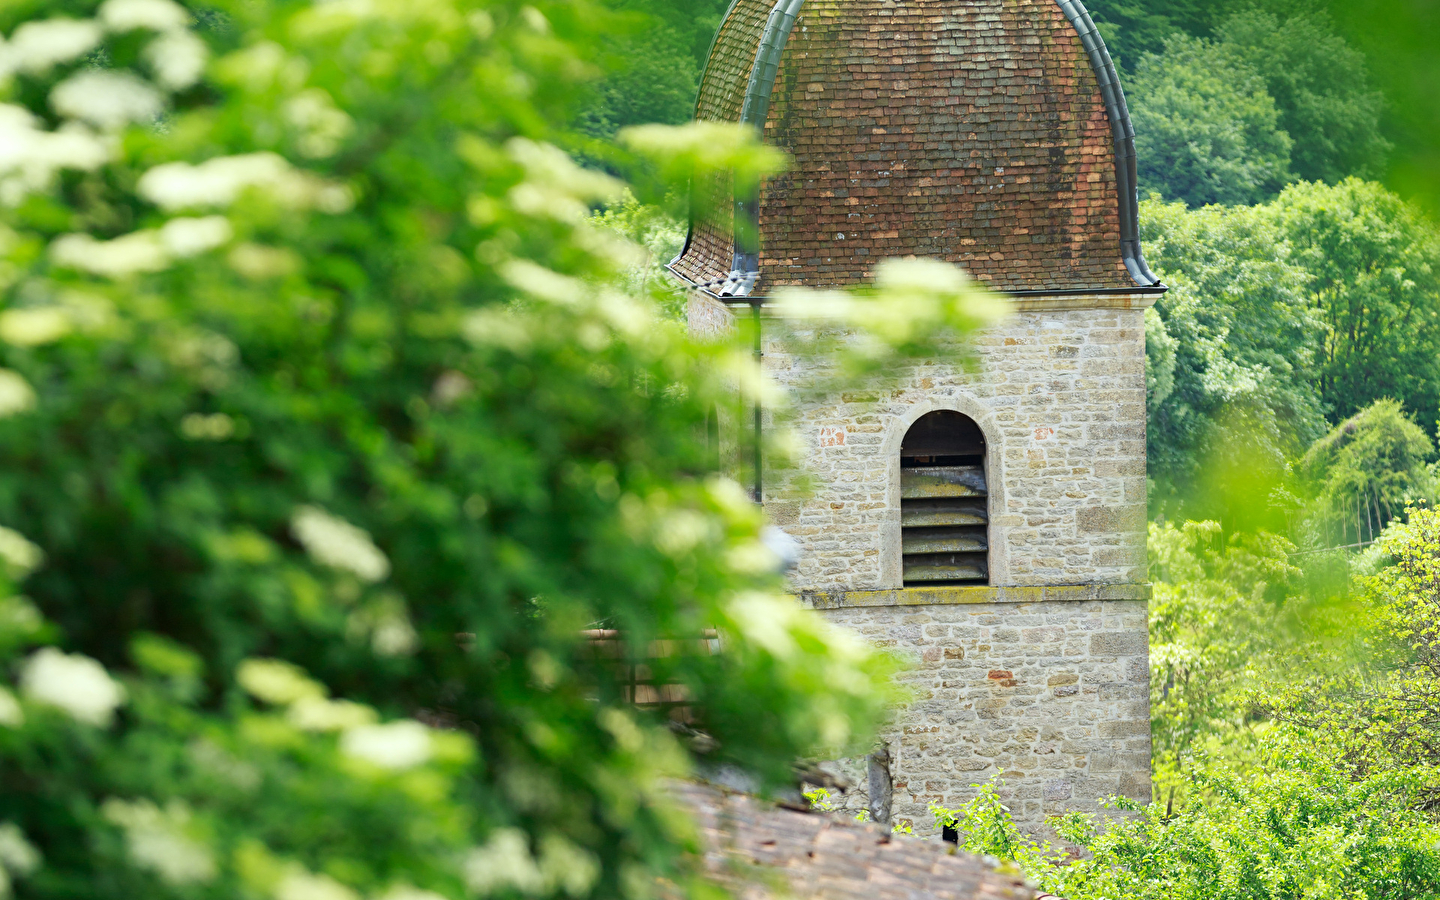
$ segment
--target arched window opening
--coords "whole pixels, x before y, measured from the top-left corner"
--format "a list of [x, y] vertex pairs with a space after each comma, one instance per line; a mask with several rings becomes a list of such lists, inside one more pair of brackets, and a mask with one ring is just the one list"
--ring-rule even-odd
[[901, 444], [901, 506], [903, 581], [906, 586], [988, 584], [988, 495], [985, 468], [985, 439], [978, 425], [968, 417], [953, 411], [935, 411], [914, 422]]

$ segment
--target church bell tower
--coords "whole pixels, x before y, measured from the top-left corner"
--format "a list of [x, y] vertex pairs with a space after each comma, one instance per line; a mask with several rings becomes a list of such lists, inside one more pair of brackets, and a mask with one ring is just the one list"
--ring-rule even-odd
[[[928, 801], [954, 808], [974, 793], [971, 785], [1003, 770], [1011, 811], [1026, 828], [1114, 794], [1149, 800], [1150, 754], [1145, 525], [1145, 311], [1165, 288], [1143, 260], [1139, 241], [1133, 132], [1114, 65], [1085, 7], [1074, 0], [734, 0], [717, 33], [699, 91], [697, 118], [750, 124], [793, 157], [792, 170], [742, 197], [725, 174], [693, 186], [699, 200], [685, 247], [669, 268], [689, 288], [692, 329], [722, 329], [740, 310], [765, 312], [765, 297], [779, 286], [837, 287], [864, 283], [884, 257], [927, 256], [953, 262], [1012, 302], [1013, 314], [973, 340], [979, 364], [967, 370], [943, 360], [915, 368], [895, 383], [806, 403], [797, 422], [818, 487], [804, 496], [767, 493], [766, 510], [804, 549], [792, 585], [814, 612], [914, 661], [905, 678], [914, 697], [884, 736], [895, 817], [929, 830]], [[814, 373], [777, 345], [766, 345], [765, 365], [781, 383], [799, 390]], [[865, 806], [868, 783], [861, 764], [852, 803]]]

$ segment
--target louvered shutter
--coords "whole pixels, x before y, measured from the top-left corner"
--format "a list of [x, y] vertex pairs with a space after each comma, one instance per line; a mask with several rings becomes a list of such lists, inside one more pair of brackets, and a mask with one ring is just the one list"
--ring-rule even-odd
[[904, 440], [901, 457], [901, 508], [903, 575], [905, 585], [988, 584], [988, 492], [984, 462], [985, 450], [983, 435], [973, 421], [957, 412], [934, 412], [917, 421]]

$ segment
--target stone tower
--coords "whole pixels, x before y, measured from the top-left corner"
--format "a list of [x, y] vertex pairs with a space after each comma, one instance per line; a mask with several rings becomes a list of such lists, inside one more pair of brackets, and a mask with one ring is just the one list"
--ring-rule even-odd
[[[894, 814], [928, 831], [927, 801], [954, 807], [973, 793], [972, 785], [1003, 769], [1013, 813], [1026, 827], [1113, 794], [1150, 798], [1145, 492], [1144, 311], [1165, 288], [1145, 264], [1139, 247], [1133, 134], [1114, 66], [1087, 12], [1077, 0], [734, 0], [718, 31], [699, 92], [698, 118], [751, 123], [794, 158], [792, 170], [751, 196], [738, 196], [725, 176], [695, 186], [701, 211], [671, 271], [689, 286], [692, 329], [717, 329], [779, 285], [840, 286], [864, 282], [873, 264], [886, 256], [930, 256], [954, 262], [1013, 301], [1014, 315], [976, 339], [979, 366], [966, 373], [942, 361], [919, 367], [901, 381], [807, 405], [798, 422], [819, 487], [805, 497], [766, 496], [769, 513], [806, 548], [793, 581], [804, 600], [820, 614], [914, 660], [908, 679], [915, 698], [885, 737]], [[770, 343], [763, 362], [782, 383], [799, 386], [813, 373]]]

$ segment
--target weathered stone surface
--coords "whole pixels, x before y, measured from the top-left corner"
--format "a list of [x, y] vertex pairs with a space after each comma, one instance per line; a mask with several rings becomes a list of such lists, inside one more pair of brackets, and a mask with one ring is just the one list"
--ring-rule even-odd
[[[989, 490], [990, 585], [999, 587], [1139, 584], [1145, 581], [1143, 308], [1128, 309], [1067, 309], [1020, 312], [973, 340], [974, 367], [967, 372], [955, 361], [937, 360], [918, 365], [875, 401], [849, 403], [841, 395], [804, 406], [795, 427], [808, 447], [804, 465], [819, 483], [813, 493], [770, 491], [766, 504], [782, 508], [787, 530], [807, 547], [794, 583], [808, 591], [874, 591], [901, 588], [899, 446], [908, 427], [923, 414], [940, 409], [958, 410], [977, 422], [988, 444], [985, 479]], [[1117, 360], [1135, 362], [1134, 369], [1087, 377], [1064, 371], [1052, 348], [1098, 346]], [[793, 359], [776, 340], [765, 345], [767, 371], [797, 396], [822, 371]], [[696, 297], [692, 319], [713, 330], [717, 301]], [[1096, 345], [1090, 340], [1095, 333], [1124, 338]]]
[[[853, 630], [876, 645], [908, 659], [913, 667], [901, 679], [913, 697], [882, 736], [890, 755], [893, 817], [913, 821], [918, 835], [934, 831], [928, 803], [954, 808], [975, 794], [972, 786], [1003, 770], [1004, 795], [1018, 822], [1031, 831], [1043, 830], [1045, 818], [1071, 810], [1100, 811], [1099, 800], [1114, 794], [1149, 800], [1150, 734], [1148, 688], [1130, 681], [1130, 663], [1146, 664], [1149, 656], [1142, 625], [1147, 603], [1142, 600], [927, 607], [925, 628], [915, 629], [904, 621], [911, 611], [897, 606], [821, 610], [816, 613]], [[847, 762], [846, 773], [859, 788], [844, 796], [846, 808], [866, 809], [864, 759]], [[1055, 632], [1056, 640], [1034, 641], [1026, 635], [1036, 628]]]

